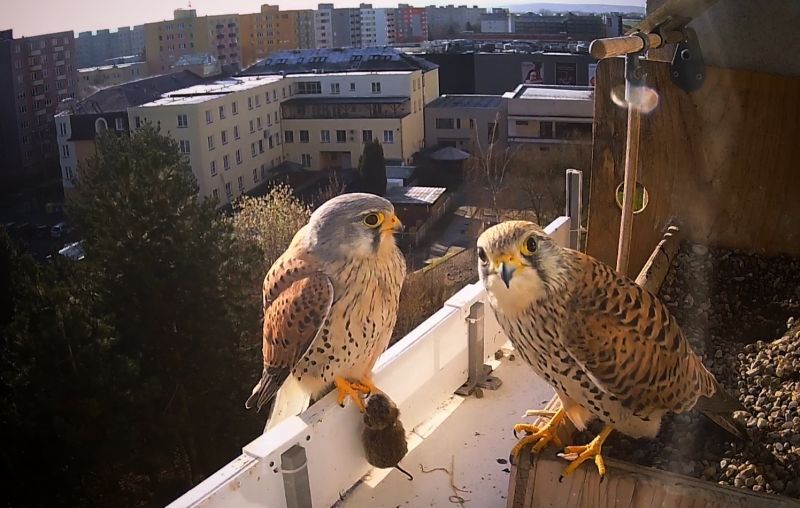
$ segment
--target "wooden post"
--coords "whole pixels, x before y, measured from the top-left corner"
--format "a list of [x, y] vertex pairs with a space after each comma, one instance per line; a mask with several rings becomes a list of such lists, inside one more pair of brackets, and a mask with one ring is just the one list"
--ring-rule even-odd
[[639, 160], [639, 149], [641, 122], [641, 117], [638, 108], [633, 105], [633, 89], [640, 84], [633, 79], [634, 70], [638, 63], [639, 54], [627, 54], [625, 66], [626, 70], [625, 99], [628, 107], [624, 182], [622, 210], [616, 265], [617, 272], [622, 275], [627, 275], [630, 255], [630, 248], [635, 197]]

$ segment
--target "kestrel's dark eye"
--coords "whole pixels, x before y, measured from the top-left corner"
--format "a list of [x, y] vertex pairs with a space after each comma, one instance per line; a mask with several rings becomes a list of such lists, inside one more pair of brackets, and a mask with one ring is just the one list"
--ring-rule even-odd
[[477, 251], [478, 257], [481, 263], [485, 263], [484, 264], [488, 262], [488, 258], [486, 253], [484, 249], [482, 247], [478, 247]]
[[374, 228], [379, 226], [383, 221], [383, 214], [377, 213], [368, 213], [363, 219], [363, 223], [370, 228]]
[[537, 247], [536, 240], [534, 236], [529, 236], [525, 241], [521, 249], [522, 254], [526, 256], [531, 256], [536, 251]]

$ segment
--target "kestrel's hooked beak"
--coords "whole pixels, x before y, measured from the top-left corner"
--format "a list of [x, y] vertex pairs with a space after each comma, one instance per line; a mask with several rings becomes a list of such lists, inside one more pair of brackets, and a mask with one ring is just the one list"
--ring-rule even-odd
[[516, 257], [509, 255], [504, 255], [499, 257], [498, 262], [494, 264], [495, 273], [499, 276], [508, 289], [510, 287], [510, 283], [513, 276], [517, 269], [519, 269], [522, 265], [520, 261]]
[[384, 222], [380, 229], [382, 233], [387, 233], [392, 234], [399, 231], [403, 231], [403, 224], [395, 214], [389, 213], [385, 218]]

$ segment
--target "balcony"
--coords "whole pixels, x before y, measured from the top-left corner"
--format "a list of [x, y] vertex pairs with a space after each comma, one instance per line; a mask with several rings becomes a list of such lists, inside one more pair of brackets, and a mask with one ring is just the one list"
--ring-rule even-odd
[[371, 98], [323, 97], [299, 98], [286, 101], [282, 104], [282, 118], [287, 119], [336, 119], [381, 118], [402, 118], [411, 113], [410, 99], [406, 97], [383, 97], [379, 100]]
[[[409, 441], [409, 452], [401, 464], [415, 476], [411, 483], [398, 471], [371, 468], [364, 459], [359, 433], [361, 416], [351, 404], [340, 409], [333, 392], [300, 415], [284, 421], [243, 448], [244, 453], [171, 504], [170, 508], [257, 506], [370, 506], [452, 506], [454, 494], [470, 500], [470, 505], [484, 507], [505, 506], [509, 476], [495, 459], [505, 456], [516, 441], [510, 430], [523, 409], [541, 406], [554, 395], [551, 388], [518, 359], [495, 359], [495, 351], [510, 348], [485, 300], [486, 296], [481, 284], [470, 284], [458, 292], [437, 312], [383, 354], [372, 372], [375, 382], [398, 404]], [[455, 394], [486, 362], [503, 384], [498, 390], [484, 390], [482, 399]], [[568, 245], [570, 218], [560, 217], [545, 229], [559, 244]], [[445, 473], [421, 474], [420, 466], [428, 470], [438, 467], [454, 468], [453, 483], [465, 492], [454, 492]]]

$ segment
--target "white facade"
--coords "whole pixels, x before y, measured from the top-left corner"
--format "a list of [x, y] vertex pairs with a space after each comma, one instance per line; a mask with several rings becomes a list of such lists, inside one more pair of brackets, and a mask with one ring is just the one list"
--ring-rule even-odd
[[375, 13], [376, 35], [375, 46], [388, 46], [394, 44], [395, 40], [395, 10], [388, 8], [381, 8], [377, 9], [374, 9]]
[[548, 144], [591, 144], [592, 128], [594, 108], [594, 89], [589, 87], [565, 86], [539, 86], [522, 84], [512, 92], [508, 92], [503, 96], [507, 109], [507, 134], [509, 142]]
[[200, 196], [215, 198], [222, 205], [229, 203], [263, 182], [271, 169], [284, 161], [282, 147], [280, 102], [291, 95], [291, 84], [279, 75], [237, 78], [175, 91], [158, 100], [128, 110], [130, 125], [137, 127], [147, 122], [159, 128], [160, 132], [175, 139], [187, 157], [198, 184]]
[[488, 15], [482, 18], [480, 22], [480, 28], [482, 33], [513, 33], [515, 29], [514, 26], [514, 16], [506, 14], [501, 16], [495, 15]]

